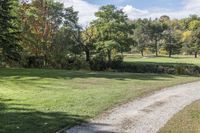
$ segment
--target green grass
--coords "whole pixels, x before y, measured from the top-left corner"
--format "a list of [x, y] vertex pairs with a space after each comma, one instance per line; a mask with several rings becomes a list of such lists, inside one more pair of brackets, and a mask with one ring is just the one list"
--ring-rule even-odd
[[136, 55], [127, 55], [124, 60], [124, 61], [128, 62], [143, 63], [151, 63], [166, 64], [191, 64], [200, 66], [200, 58], [195, 58], [192, 56], [174, 56], [171, 58], [170, 58], [166, 56], [154, 57], [156, 56], [143, 57]]
[[200, 100], [197, 101], [186, 107], [181, 111], [174, 116], [159, 132], [160, 133], [200, 133]]
[[179, 76], [171, 75], [143, 74], [117, 73], [91, 72], [83, 71], [79, 72], [75, 71], [51, 70], [23, 69], [0, 69], [0, 133], [23, 133], [21, 132], [29, 133], [52, 133], [67, 126], [69, 127], [80, 122], [84, 122], [86, 119], [94, 117], [100, 113], [113, 106], [147, 94], [165, 87], [198, 80], [198, 77]]

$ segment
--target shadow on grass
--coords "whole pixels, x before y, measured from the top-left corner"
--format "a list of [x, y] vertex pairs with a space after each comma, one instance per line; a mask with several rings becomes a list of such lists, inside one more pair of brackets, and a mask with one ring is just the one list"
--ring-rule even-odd
[[[33, 109], [31, 105], [17, 103], [17, 100], [13, 99], [0, 99], [0, 133], [52, 133], [67, 126], [68, 127], [87, 121], [84, 120], [89, 116], [84, 116], [69, 114], [66, 112], [60, 112], [44, 111], [40, 111]], [[102, 78], [113, 79], [121, 81], [128, 79], [147, 80], [164, 80], [161, 78], [174, 78], [174, 76], [170, 75], [146, 74], [138, 74], [124, 73], [90, 72], [67, 71], [59, 70], [50, 70], [28, 69], [0, 69], [0, 81], [2, 85], [15, 82], [20, 83], [27, 83], [27, 85], [50, 85], [52, 84], [42, 82], [42, 83], [32, 81], [39, 81], [45, 78], [60, 79], [64, 79], [68, 80], [76, 78], [81, 78], [85, 79], [90, 78]], [[38, 87], [42, 89], [42, 86]], [[110, 132], [102, 131], [108, 133]], [[14, 84], [15, 86], [18, 84]], [[163, 79], [166, 80], [168, 79]]]
[[[84, 120], [89, 116], [85, 116], [73, 115], [62, 112], [44, 112], [38, 111], [34, 109], [24, 108], [30, 106], [28, 105], [21, 104], [15, 103], [17, 104], [9, 103], [15, 101], [11, 99], [4, 99], [0, 98], [0, 133], [55, 133], [55, 132], [59, 133], [63, 133], [69, 128], [82, 123], [88, 124], [88, 123], [88, 121]], [[89, 123], [93, 127], [92, 131], [100, 133], [112, 133], [109, 131], [101, 131], [94, 127], [101, 127], [103, 126], [105, 127], [110, 125], [99, 123]], [[116, 132], [111, 132], [114, 133], [118, 133]], [[16, 107], [11, 107], [14, 106]]]
[[36, 81], [46, 78], [61, 79], [69, 80], [77, 78], [87, 79], [88, 78], [100, 78], [111, 79], [120, 80], [122, 81], [127, 79], [146, 80], [164, 80], [159, 78], [174, 78], [174, 76], [173, 75], [163, 74], [159, 74], [141, 73], [129, 73], [101, 72], [80, 71], [73, 71], [57, 70], [39, 69], [0, 69], [0, 82], [2, 82], [8, 78], [9, 78], [9, 81], [22, 81], [27, 82], [31, 81], [31, 82], [35, 80]]
[[15, 100], [11, 101], [10, 98], [8, 102], [6, 99], [0, 99], [0, 132], [3, 133], [55, 133], [56, 131], [65, 127], [70, 127], [77, 124], [84, 122], [87, 122], [83, 120], [87, 117], [85, 116], [73, 115], [64, 113], [62, 112], [44, 112], [38, 111], [33, 109], [25, 108], [24, 104], [22, 109], [22, 105], [18, 104], [14, 104], [10, 105], [10, 102], [12, 102]]

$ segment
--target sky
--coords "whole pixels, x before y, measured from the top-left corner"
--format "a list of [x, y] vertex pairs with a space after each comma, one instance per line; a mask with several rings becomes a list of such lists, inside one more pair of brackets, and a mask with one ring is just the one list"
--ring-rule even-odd
[[145, 18], [157, 18], [163, 15], [167, 15], [171, 17], [172, 18], [181, 18], [186, 17], [192, 14], [195, 14], [200, 15], [200, 0], [57, 0], [64, 3], [66, 7], [73, 6], [76, 11], [79, 11], [79, 23], [82, 25], [86, 25], [90, 22], [95, 19], [94, 13], [103, 5], [111, 4], [115, 5], [118, 9], [122, 9], [128, 16], [130, 19]]

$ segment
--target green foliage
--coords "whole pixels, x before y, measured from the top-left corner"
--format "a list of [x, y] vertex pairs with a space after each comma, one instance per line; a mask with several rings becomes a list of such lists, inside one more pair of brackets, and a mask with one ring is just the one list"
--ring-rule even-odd
[[[80, 54], [80, 49], [75, 40], [73, 35], [75, 34], [76, 27], [78, 19], [78, 12], [75, 12], [72, 7], [64, 8], [64, 5], [62, 3], [56, 2], [53, 0], [49, 0], [45, 1], [41, 0], [35, 0], [30, 3], [22, 3], [21, 8], [22, 14], [21, 14], [23, 29], [22, 44], [25, 49], [24, 54], [26, 56], [35, 56], [35, 58], [40, 57], [44, 57], [43, 67], [55, 67], [63, 65], [63, 60], [66, 60], [68, 54]], [[58, 64], [54, 66], [54, 64]]]
[[100, 54], [92, 58], [92, 60], [90, 62], [90, 66], [91, 70], [98, 71], [103, 71], [107, 70], [109, 66], [108, 62], [103, 54], [104, 53], [100, 53]]
[[188, 46], [190, 49], [190, 51], [191, 49], [194, 54], [195, 54], [195, 58], [197, 58], [197, 56], [200, 50], [200, 28], [196, 29], [196, 30], [192, 32], [192, 34], [190, 42]]
[[108, 6], [102, 6], [99, 11], [95, 13], [95, 14], [97, 18], [92, 24], [93, 25], [96, 27], [97, 27], [97, 33], [99, 37], [98, 40], [97, 45], [97, 49], [106, 51], [107, 53], [108, 61], [111, 62], [112, 52], [113, 50], [117, 50], [119, 52], [123, 52], [130, 44], [128, 43], [131, 43], [131, 39], [129, 36], [129, 35], [132, 31], [132, 25], [128, 24], [127, 22], [128, 18], [127, 17], [124, 13], [123, 11], [117, 9], [115, 6], [111, 5], [106, 5]]
[[159, 44], [162, 38], [162, 34], [166, 27], [165, 28], [165, 24], [162, 23], [158, 20], [153, 20], [155, 21], [150, 21], [149, 30], [150, 41], [151, 40], [149, 47], [150, 46], [151, 51], [156, 53], [156, 56], [158, 56], [158, 53], [160, 48]]
[[125, 62], [118, 65], [114, 65], [113, 64], [112, 69], [119, 72], [124, 72], [141, 73], [161, 73], [172, 74], [189, 75], [199, 75], [200, 73], [200, 67], [198, 66], [187, 64], [167, 64], [155, 63], [156, 64], [149, 63], [135, 63]]
[[12, 63], [12, 61], [19, 61], [20, 57], [19, 51], [20, 53], [21, 48], [18, 42], [19, 42], [19, 34], [18, 19], [14, 11], [17, 11], [17, 0], [2, 0], [0, 3], [0, 41], [0, 49], [1, 61], [8, 63]]
[[124, 12], [113, 5], [107, 5], [103, 6], [95, 13], [96, 19], [85, 27], [80, 26], [78, 22], [78, 12], [74, 11], [73, 7], [64, 7], [64, 4], [54, 0], [33, 0], [29, 2], [25, 0], [21, 1], [15, 0], [3, 0], [1, 3], [0, 24], [0, 30], [2, 31], [0, 34], [0, 60], [5, 62], [11, 66], [16, 64], [12, 63], [15, 61], [20, 65], [24, 67], [53, 68], [80, 69], [82, 66], [88, 68], [89, 63], [94, 70], [97, 66], [97, 70], [108, 69], [113, 63], [120, 64], [121, 60], [116, 59], [116, 55], [123, 55], [124, 52], [129, 52], [137, 49], [136, 52], [140, 52], [143, 57], [145, 53], [155, 53], [158, 57], [159, 52], [168, 53], [171, 58], [171, 54], [193, 54], [197, 57], [199, 50], [199, 32], [200, 18], [195, 15], [190, 16], [190, 17], [178, 20], [175, 19], [171, 20], [170, 17], [165, 15], [155, 19], [147, 19], [129, 20], [127, 15]]
[[168, 52], [169, 56], [170, 58], [172, 54], [180, 54], [182, 46], [182, 36], [181, 32], [179, 28], [178, 22], [176, 21], [172, 21], [168, 20], [167, 24], [166, 22], [167, 27], [163, 33], [163, 45], [164, 49]]
[[135, 42], [136, 40], [136, 46], [139, 52], [141, 52], [141, 55], [144, 56], [144, 51], [148, 46], [150, 37], [149, 34], [148, 30], [149, 28], [149, 21], [147, 19], [141, 20], [143, 19], [139, 19], [139, 20], [135, 22], [136, 28], [134, 31], [134, 37], [133, 35]]

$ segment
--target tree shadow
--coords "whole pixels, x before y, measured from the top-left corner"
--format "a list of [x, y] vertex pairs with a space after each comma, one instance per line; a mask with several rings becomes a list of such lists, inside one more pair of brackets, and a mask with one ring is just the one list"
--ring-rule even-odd
[[143, 73], [127, 73], [107, 72], [101, 72], [81, 71], [71, 71], [59, 70], [39, 69], [0, 69], [0, 82], [4, 82], [3, 81], [8, 79], [11, 81], [16, 81], [27, 82], [27, 83], [40, 80], [45, 78], [52, 79], [62, 79], [69, 80], [79, 78], [83, 79], [92, 78], [101, 78], [118, 80], [122, 81], [131, 79], [142, 80], [164, 80], [160, 78], [174, 78], [174, 76], [172, 75], [167, 74], [163, 74]]
[[73, 133], [74, 132], [79, 133], [81, 130], [81, 133], [121, 133], [116, 131], [109, 131], [104, 129], [108, 127], [108, 130], [110, 126], [111, 128], [113, 125], [102, 123], [87, 122], [89, 123], [85, 123], [74, 127], [72, 127], [72, 129], [64, 130], [62, 130], [66, 132], [62, 132], [65, 133], [67, 132], [65, 131], [72, 132], [73, 129]]
[[[13, 103], [14, 99], [6, 99], [0, 98], [0, 133], [56, 133], [63, 133], [70, 128], [77, 125], [85, 125], [89, 124], [93, 128], [89, 131], [93, 131], [95, 133], [118, 133], [116, 132], [112, 132], [103, 130], [103, 131], [98, 129], [97, 127], [100, 127], [105, 126], [103, 127], [109, 126], [109, 125], [101, 123], [92, 123], [85, 120], [89, 117], [88, 116], [84, 116], [68, 114], [63, 112], [46, 112], [38, 111], [34, 109], [24, 108], [30, 106], [30, 105], [19, 104], [17, 103]], [[11, 107], [15, 105], [15, 108]]]
[[[82, 116], [64, 113], [65, 112], [46, 112], [38, 111], [34, 109], [30, 109], [23, 105], [13, 103], [14, 100], [9, 99], [9, 100], [0, 98], [0, 132], [3, 133], [55, 133], [56, 131], [65, 127], [71, 127], [74, 125], [86, 122], [85, 120], [88, 116]], [[12, 102], [12, 105], [10, 105], [10, 102]], [[14, 108], [11, 106], [15, 106]]]
[[[4, 99], [0, 98], [0, 133], [41, 133], [52, 133], [58, 130], [63, 128], [68, 127], [82, 123], [87, 123], [86, 119], [90, 116], [82, 116], [74, 114], [70, 114], [66, 112], [62, 112], [44, 111], [33, 109], [31, 105], [17, 103], [17, 100], [13, 99]], [[44, 70], [34, 69], [0, 69], [0, 81], [2, 85], [7, 84], [7, 82], [16, 83], [15, 86], [19, 83], [30, 85], [38, 86], [38, 88], [42, 88], [46, 85], [51, 85], [51, 83], [39, 82], [43, 79], [54, 79], [52, 80], [59, 79], [70, 80], [78, 78], [84, 79], [97, 78], [113, 79], [121, 82], [132, 79], [141, 80], [156, 80], [161, 81], [165, 78], [164, 80], [169, 80], [166, 78], [174, 78], [174, 76], [172, 75], [145, 74], [118, 73], [108, 72], [99, 72], [79, 71], [75, 71], [53, 70], [48, 70], [42, 69]], [[53, 85], [57, 83], [52, 82]], [[48, 89], [50, 88], [45, 88]]]

